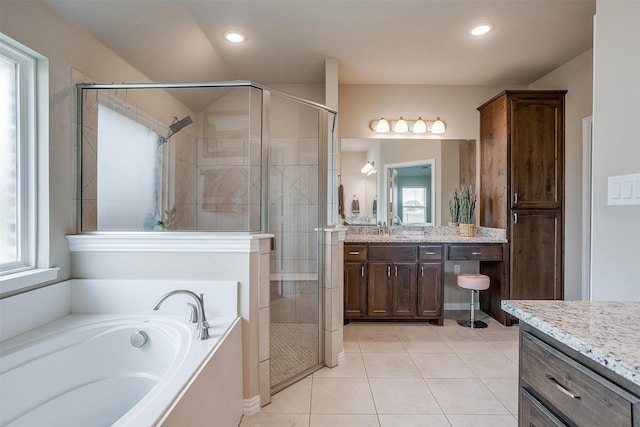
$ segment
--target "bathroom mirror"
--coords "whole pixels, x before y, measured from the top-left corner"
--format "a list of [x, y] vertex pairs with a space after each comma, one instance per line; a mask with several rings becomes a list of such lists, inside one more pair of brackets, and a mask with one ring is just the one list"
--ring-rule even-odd
[[[448, 205], [449, 196], [455, 187], [471, 185], [475, 190], [476, 184], [476, 141], [463, 139], [395, 139], [344, 138], [341, 141], [341, 161], [340, 176], [344, 191], [345, 214], [344, 223], [350, 225], [375, 225], [378, 221], [398, 225], [446, 225], [450, 220]], [[417, 221], [413, 215], [402, 217], [408, 212], [402, 212], [402, 185], [393, 190], [393, 181], [389, 174], [394, 172], [400, 175], [420, 174], [420, 167], [425, 174], [420, 184], [408, 184], [403, 187], [410, 188], [423, 188], [425, 200], [424, 210], [416, 209], [424, 214], [425, 222]], [[361, 173], [362, 167], [368, 163], [373, 164], [375, 173]], [[411, 198], [411, 204], [419, 205], [421, 201]], [[354, 213], [353, 209], [354, 200], [360, 209]], [[426, 174], [428, 164], [430, 174]], [[426, 214], [431, 210], [432, 215]]]

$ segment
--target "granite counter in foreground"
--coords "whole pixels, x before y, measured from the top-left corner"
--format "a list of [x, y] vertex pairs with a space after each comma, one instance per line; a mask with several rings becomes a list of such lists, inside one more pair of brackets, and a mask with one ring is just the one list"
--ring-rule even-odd
[[500, 305], [503, 310], [538, 330], [635, 384], [640, 386], [640, 302], [607, 302], [531, 300], [503, 300]]

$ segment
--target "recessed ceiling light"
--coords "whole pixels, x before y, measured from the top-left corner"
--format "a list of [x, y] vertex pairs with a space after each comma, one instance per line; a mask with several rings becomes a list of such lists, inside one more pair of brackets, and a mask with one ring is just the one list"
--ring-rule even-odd
[[486, 24], [480, 24], [475, 26], [468, 30], [468, 33], [473, 36], [480, 36], [485, 34], [489, 32], [493, 29], [493, 25], [492, 24], [488, 24], [484, 23]]
[[228, 31], [223, 34], [224, 39], [228, 41], [234, 43], [240, 43], [245, 41], [247, 37], [243, 34], [239, 32], [235, 31]]

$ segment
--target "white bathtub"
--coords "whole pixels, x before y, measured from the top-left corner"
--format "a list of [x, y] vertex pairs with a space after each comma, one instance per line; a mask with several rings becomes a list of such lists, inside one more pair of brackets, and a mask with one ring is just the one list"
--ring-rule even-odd
[[[211, 319], [210, 339], [202, 341], [195, 339], [193, 326], [185, 321], [184, 316], [141, 315], [71, 314], [46, 325], [4, 341], [0, 350], [0, 426], [25, 426], [132, 426], [139, 427], [163, 424], [188, 396], [190, 387], [208, 367], [225, 342], [231, 340], [239, 350], [241, 340], [239, 320], [234, 318]], [[130, 343], [130, 335], [143, 330], [149, 337], [148, 342], [139, 349]], [[192, 420], [185, 419], [184, 414], [177, 418], [184, 425], [197, 424], [195, 412], [191, 410]], [[210, 388], [225, 387], [221, 384], [210, 384]], [[229, 369], [219, 365], [218, 370]], [[192, 401], [184, 406], [192, 407]], [[204, 396], [195, 396], [196, 400]]]

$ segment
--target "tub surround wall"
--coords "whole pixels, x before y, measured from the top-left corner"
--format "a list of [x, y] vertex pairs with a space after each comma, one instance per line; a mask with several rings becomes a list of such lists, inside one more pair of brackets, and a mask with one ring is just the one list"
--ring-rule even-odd
[[243, 382], [244, 412], [248, 414], [259, 411], [260, 406], [270, 402], [268, 367], [269, 358], [264, 348], [260, 353], [260, 342], [268, 341], [269, 327], [268, 318], [269, 300], [260, 298], [260, 289], [269, 289], [269, 259], [272, 235], [240, 233], [190, 233], [169, 232], [165, 233], [131, 233], [91, 234], [68, 236], [69, 244], [72, 255], [73, 275], [79, 279], [134, 279], [157, 280], [208, 280], [212, 278], [222, 281], [239, 282], [239, 313], [242, 318], [243, 354]]

